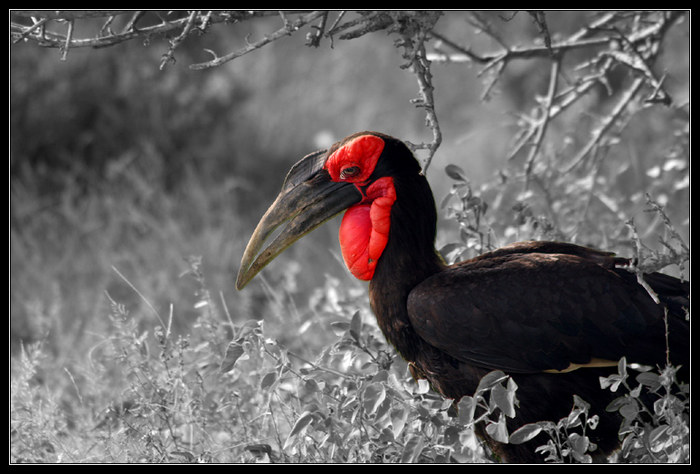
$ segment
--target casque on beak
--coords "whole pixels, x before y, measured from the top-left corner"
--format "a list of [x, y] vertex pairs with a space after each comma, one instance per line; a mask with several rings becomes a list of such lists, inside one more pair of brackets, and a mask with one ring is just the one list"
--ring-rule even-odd
[[[292, 167], [285, 180], [282, 190], [263, 216], [252, 235], [243, 255], [236, 282], [236, 288], [240, 290], [265, 266], [296, 241], [339, 213], [362, 200], [362, 194], [353, 184], [332, 181], [328, 172], [322, 168], [325, 161], [325, 150], [307, 156]], [[273, 231], [286, 222], [287, 224], [280, 234], [265, 248], [261, 251], [265, 241]]]

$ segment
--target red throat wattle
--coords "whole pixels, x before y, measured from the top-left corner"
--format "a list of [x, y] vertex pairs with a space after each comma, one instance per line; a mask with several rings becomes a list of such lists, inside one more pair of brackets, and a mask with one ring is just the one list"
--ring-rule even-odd
[[379, 179], [367, 188], [365, 199], [360, 203], [348, 209], [343, 217], [339, 233], [340, 244], [343, 258], [347, 267], [356, 278], [363, 280], [372, 280], [377, 262], [388, 242], [390, 226], [390, 216], [391, 208], [396, 199], [395, 191], [392, 178], [384, 177]]

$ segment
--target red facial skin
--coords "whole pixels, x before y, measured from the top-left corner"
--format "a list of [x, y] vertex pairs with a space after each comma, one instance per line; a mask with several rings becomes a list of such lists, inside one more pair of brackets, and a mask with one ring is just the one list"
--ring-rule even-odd
[[389, 235], [391, 207], [397, 198], [392, 177], [382, 177], [363, 189], [375, 167], [384, 147], [384, 142], [381, 138], [371, 135], [363, 135], [353, 140], [337, 150], [329, 157], [324, 167], [335, 181], [353, 182], [364, 197], [360, 203], [349, 208], [342, 219], [339, 235], [342, 254], [346, 265], [354, 276], [362, 280], [371, 280], [378, 260], [387, 244]]

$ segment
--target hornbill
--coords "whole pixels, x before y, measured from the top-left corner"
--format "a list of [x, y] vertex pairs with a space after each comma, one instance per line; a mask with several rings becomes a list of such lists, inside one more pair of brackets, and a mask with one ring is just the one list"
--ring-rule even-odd
[[[519, 242], [449, 266], [435, 249], [437, 213], [432, 192], [417, 160], [402, 141], [378, 132], [359, 132], [340, 141], [327, 150], [309, 154], [291, 168], [278, 195], [257, 226], [245, 250], [235, 286], [240, 290], [267, 264], [303, 235], [345, 210], [339, 233], [342, 256], [352, 275], [369, 282], [370, 305], [388, 342], [406, 359], [413, 377], [427, 379], [434, 390], [456, 401], [475, 392], [480, 379], [492, 370], [502, 370], [516, 381], [519, 404], [516, 417], [508, 420], [509, 432], [527, 423], [547, 420], [556, 421], [570, 413], [574, 393], [592, 405], [590, 412], [599, 415], [599, 426], [588, 433], [602, 459], [618, 446], [619, 415], [605, 411], [615, 395], [600, 388], [599, 377], [610, 375], [621, 358], [643, 365], [665, 366], [669, 346], [671, 364], [681, 365], [681, 377], [689, 375], [689, 328], [684, 307], [689, 307], [689, 283], [660, 273], [646, 274], [645, 280], [663, 304], [657, 304], [626, 266], [631, 262], [609, 253], [568, 243], [540, 241]], [[543, 434], [523, 445], [502, 444], [489, 437], [482, 425], [475, 429], [499, 459], [506, 462], [542, 462], [533, 449], [545, 442]], [[282, 223], [288, 223], [264, 250], [264, 242]]]

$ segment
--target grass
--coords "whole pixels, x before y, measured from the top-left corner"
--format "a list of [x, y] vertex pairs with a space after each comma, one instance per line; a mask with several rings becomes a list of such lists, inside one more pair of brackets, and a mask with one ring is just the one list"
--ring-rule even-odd
[[[162, 315], [148, 300], [136, 314], [109, 297], [109, 328], [80, 360], [52, 359], [43, 340], [24, 346], [11, 361], [11, 462], [34, 463], [185, 463], [292, 462], [296, 463], [395, 462], [485, 462], [490, 459], [473, 436], [472, 423], [484, 420], [491, 435], [508, 438], [503, 416], [514, 416], [518, 389], [504, 374], [489, 373], [473, 396], [461, 400], [459, 416], [451, 415], [451, 403], [430, 391], [427, 383], [413, 381], [404, 364], [386, 344], [373, 321], [363, 293], [330, 278], [295, 334], [287, 334], [287, 340], [307, 340], [328, 335], [328, 342], [318, 349], [291, 348], [272, 337], [261, 319], [234, 323], [228, 306], [208, 290], [199, 259], [191, 259], [188, 277], [196, 283], [196, 318], [188, 333], [175, 334], [172, 322], [179, 316], [173, 306]], [[610, 408], [624, 415], [620, 432], [625, 441], [618, 459], [635, 462], [689, 462], [689, 386], [677, 386], [673, 370], [640, 372], [634, 384], [623, 359], [616, 374], [601, 382], [603, 389], [625, 388]], [[536, 423], [511, 434], [511, 442], [527, 441], [527, 435], [546, 431], [552, 439], [540, 449], [550, 462], [590, 462], [594, 450], [585, 433], [595, 429], [596, 421], [583, 400], [576, 400], [570, 415], [557, 422]], [[654, 397], [653, 413], [637, 400], [648, 392]], [[482, 407], [481, 415], [474, 417], [474, 406]]]
[[[109, 329], [81, 361], [51, 360], [42, 341], [23, 347], [12, 363], [11, 461], [15, 462], [245, 462], [264, 460], [292, 462], [354, 462], [446, 459], [448, 451], [441, 447], [444, 426], [455, 426], [446, 413], [447, 405], [424, 386], [413, 384], [404, 364], [397, 362], [373, 326], [362, 323], [370, 315], [357, 290], [351, 298], [332, 281], [337, 297], [316, 300], [315, 317], [299, 330], [303, 332], [322, 317], [333, 341], [309, 361], [300, 349], [291, 350], [267, 335], [262, 321], [252, 320], [236, 325], [223, 301], [209, 294], [198, 262], [193, 260], [189, 277], [197, 281], [197, 317], [188, 334], [174, 334], [171, 322], [178, 317], [174, 309], [157, 317], [164, 324], [156, 324], [150, 315], [131, 314], [124, 305], [110, 300]], [[476, 446], [461, 448], [459, 453], [473, 457]], [[141, 312], [153, 312], [150, 302]], [[142, 318], [152, 320], [144, 326]]]

